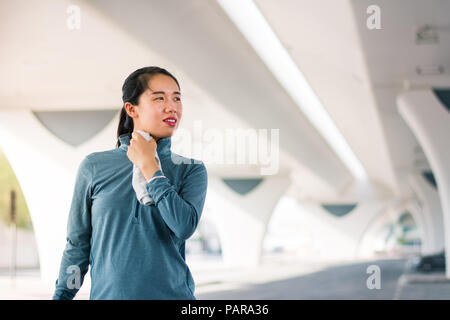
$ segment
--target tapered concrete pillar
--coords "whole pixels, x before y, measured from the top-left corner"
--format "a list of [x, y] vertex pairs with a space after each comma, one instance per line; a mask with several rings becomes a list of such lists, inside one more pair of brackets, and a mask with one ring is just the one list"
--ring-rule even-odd
[[[450, 113], [437, 97], [432, 90], [423, 90], [421, 91], [413, 91], [400, 94], [397, 100], [399, 112], [414, 134], [422, 147], [436, 179], [442, 208], [445, 236], [446, 260], [446, 265], [450, 266], [450, 165]], [[446, 275], [450, 279], [450, 267], [447, 266]]]
[[429, 217], [424, 211], [422, 206], [420, 206], [418, 201], [410, 200], [405, 208], [412, 216], [415, 222], [420, 235], [421, 245], [421, 254], [424, 255], [434, 253], [433, 244], [432, 224], [430, 222]]
[[339, 208], [351, 207], [350, 205], [342, 204], [325, 205], [318, 203], [298, 202], [299, 209], [304, 214], [310, 217], [311, 228], [315, 241], [315, 245], [318, 249], [318, 259], [332, 262], [335, 261], [350, 261], [357, 259], [371, 257], [373, 254], [372, 248], [365, 245], [365, 238], [370, 227], [376, 217], [384, 212], [389, 204], [389, 200], [368, 200], [353, 204], [355, 208], [343, 210]]
[[317, 252], [317, 259], [333, 262], [342, 261], [349, 261], [360, 258], [365, 258], [373, 255], [373, 249], [366, 239], [367, 232], [371, 227], [378, 216], [384, 213], [392, 201], [391, 191], [384, 186], [366, 179], [356, 179], [338, 194], [333, 196], [319, 196], [314, 199], [297, 198], [297, 209], [301, 215], [306, 217], [315, 248]]
[[[94, 151], [99, 151], [109, 144], [109, 149], [114, 149], [116, 121], [109, 119], [109, 124], [103, 128], [105, 121], [100, 121], [97, 134], [87, 141], [75, 147], [71, 145], [75, 140], [67, 142], [63, 138], [74, 137], [79, 137], [89, 131], [89, 124], [94, 124], [103, 118], [93, 113], [83, 115], [87, 119], [79, 119], [84, 125], [76, 125], [78, 114], [69, 112], [42, 114], [41, 121], [32, 111], [6, 111], [0, 113], [0, 147], [6, 156], [21, 186], [31, 216], [38, 249], [41, 275], [43, 280], [54, 283], [57, 277], [63, 252], [66, 242], [66, 232], [67, 220], [71, 203], [77, 169], [84, 156]], [[90, 128], [95, 132], [95, 124]], [[109, 112], [108, 118], [114, 113]], [[43, 123], [47, 121], [48, 127]]]
[[263, 242], [269, 220], [276, 205], [290, 184], [289, 176], [284, 174], [261, 176], [253, 178], [225, 179], [215, 176], [209, 178], [210, 192], [207, 201], [216, 224], [221, 243], [223, 260], [226, 265], [240, 267], [250, 267], [259, 265], [263, 246]]
[[416, 205], [411, 211], [419, 226], [422, 232], [422, 254], [425, 255], [438, 253], [443, 250], [445, 243], [442, 210], [438, 192], [430, 183], [426, 181], [423, 175], [415, 174], [410, 177], [410, 184], [414, 191], [420, 201], [421, 205]]

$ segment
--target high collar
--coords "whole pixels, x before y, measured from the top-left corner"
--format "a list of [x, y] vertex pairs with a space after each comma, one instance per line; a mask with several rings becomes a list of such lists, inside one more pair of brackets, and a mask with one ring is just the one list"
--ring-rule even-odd
[[[158, 157], [161, 159], [166, 157], [171, 156], [171, 137], [166, 137], [164, 138], [160, 138], [157, 142], [157, 149]], [[126, 151], [128, 150], [128, 148], [131, 138], [131, 133], [126, 133], [119, 136], [119, 138], [120, 144], [119, 149]]]

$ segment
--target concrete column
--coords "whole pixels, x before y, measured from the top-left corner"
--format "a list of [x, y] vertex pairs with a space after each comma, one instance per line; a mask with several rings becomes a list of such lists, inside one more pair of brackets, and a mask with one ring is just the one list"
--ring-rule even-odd
[[429, 220], [429, 216], [425, 213], [422, 207], [420, 207], [418, 201], [411, 201], [404, 208], [412, 215], [415, 222], [419, 231], [421, 242], [421, 254], [424, 255], [431, 254], [429, 253], [434, 252], [433, 245], [433, 241], [432, 226]]
[[271, 176], [258, 176], [258, 178], [263, 178], [263, 181], [247, 194], [242, 195], [234, 191], [218, 176], [210, 176], [209, 181], [209, 186], [208, 205], [211, 209], [212, 217], [216, 223], [217, 229], [221, 243], [223, 260], [226, 265], [240, 267], [251, 267], [259, 264], [263, 246], [263, 241], [267, 226], [274, 209], [279, 200], [290, 184], [290, 180], [288, 174], [279, 174]]
[[[111, 145], [110, 150], [114, 147], [117, 119], [115, 118], [101, 131], [95, 137], [75, 148], [61, 140], [44, 127], [31, 111], [6, 111], [0, 113], [0, 146], [8, 159], [22, 189], [30, 212], [38, 248], [41, 276], [43, 280], [54, 283], [57, 277], [66, 240], [66, 229], [77, 169], [83, 157], [91, 152], [103, 149], [105, 145]], [[78, 130], [84, 130], [81, 126]]]
[[303, 214], [308, 215], [311, 222], [311, 228], [314, 234], [315, 244], [319, 252], [318, 259], [332, 262], [335, 261], [351, 261], [355, 259], [370, 257], [374, 252], [369, 252], [363, 242], [366, 233], [375, 219], [386, 209], [389, 204], [389, 200], [361, 200], [353, 210], [346, 215], [341, 217], [333, 215], [327, 211], [318, 203], [298, 202], [299, 208]]
[[[450, 159], [450, 114], [437, 98], [431, 90], [423, 90], [421, 91], [412, 91], [400, 94], [397, 99], [398, 108], [401, 115], [408, 125], [418, 140], [429, 162], [437, 182], [442, 209], [445, 235], [446, 261], [446, 265], [450, 266], [450, 171], [449, 167]], [[447, 266], [446, 275], [450, 279], [450, 267]]]
[[422, 204], [420, 207], [418, 205], [414, 206], [416, 208], [410, 210], [416, 220], [418, 218], [418, 224], [423, 233], [422, 242], [422, 254], [425, 255], [438, 253], [444, 249], [444, 230], [442, 210], [438, 192], [428, 183], [422, 175], [417, 174], [410, 177], [410, 184]]

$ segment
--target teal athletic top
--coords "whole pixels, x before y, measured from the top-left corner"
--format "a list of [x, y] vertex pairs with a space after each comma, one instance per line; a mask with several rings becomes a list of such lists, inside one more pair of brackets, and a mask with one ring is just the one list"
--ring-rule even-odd
[[63, 254], [53, 299], [73, 299], [81, 285], [90, 264], [91, 287], [89, 299], [146, 299], [150, 300], [169, 299], [195, 300], [193, 278], [185, 260], [185, 242], [194, 232], [200, 220], [207, 192], [207, 171], [202, 161], [186, 158], [171, 152], [171, 137], [161, 138], [157, 143], [157, 150], [162, 170], [158, 170], [152, 177], [165, 176], [148, 181], [146, 188], [156, 204], [149, 206], [141, 205], [132, 186], [132, 172], [133, 164], [126, 155], [131, 136], [127, 133], [119, 136], [120, 148], [88, 154], [79, 165], [67, 226], [67, 242]]

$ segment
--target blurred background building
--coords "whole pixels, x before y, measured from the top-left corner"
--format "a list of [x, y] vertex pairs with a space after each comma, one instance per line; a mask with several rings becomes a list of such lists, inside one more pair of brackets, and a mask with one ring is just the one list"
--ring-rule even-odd
[[[0, 1], [0, 209], [0, 266], [4, 297], [50, 297], [65, 244], [66, 224], [78, 165], [86, 154], [114, 148], [121, 102], [121, 87], [126, 76], [139, 67], [154, 65], [166, 68], [178, 78], [183, 96], [183, 118], [172, 140], [172, 152], [203, 160], [208, 169], [209, 185], [205, 208], [196, 233], [187, 242], [187, 257], [201, 292], [208, 292], [219, 283], [244, 281], [252, 273], [262, 282], [304, 273], [339, 264], [355, 265], [364, 261], [392, 260], [400, 263], [378, 262], [386, 274], [395, 274], [392, 281], [399, 281], [414, 256], [416, 269], [436, 269], [444, 283], [450, 276], [449, 257], [444, 254], [450, 243], [450, 17], [450, 2], [445, 0], [337, 0], [195, 0], [183, 1], [61, 0]], [[27, 276], [21, 290], [9, 288], [9, 278]], [[358, 269], [356, 276], [366, 291], [367, 270]], [[25, 294], [30, 285], [40, 294]], [[397, 288], [392, 290], [392, 297], [402, 298]], [[344, 297], [362, 297], [354, 290]], [[315, 297], [327, 297], [320, 289]], [[272, 298], [282, 298], [274, 289]]]

